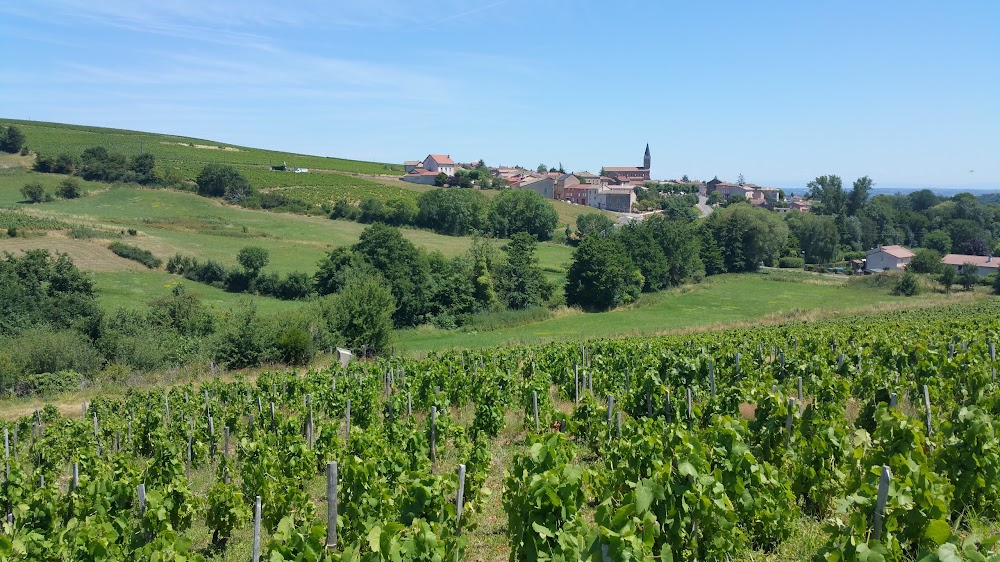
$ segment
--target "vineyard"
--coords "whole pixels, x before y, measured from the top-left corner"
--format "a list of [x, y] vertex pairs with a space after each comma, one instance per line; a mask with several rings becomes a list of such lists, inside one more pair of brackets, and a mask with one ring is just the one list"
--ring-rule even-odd
[[[995, 343], [1000, 335], [1000, 302], [992, 301], [813, 323], [636, 339], [605, 340], [356, 362], [307, 373], [267, 372], [256, 377], [98, 397], [68, 417], [49, 405], [4, 426], [6, 473], [0, 493], [0, 507], [6, 515], [0, 534], [0, 560], [497, 560], [647, 560], [1000, 561], [997, 535], [1000, 531], [1000, 402]], [[500, 515], [501, 547], [487, 549], [490, 514]], [[786, 549], [800, 540], [805, 528], [816, 529], [806, 551]]]

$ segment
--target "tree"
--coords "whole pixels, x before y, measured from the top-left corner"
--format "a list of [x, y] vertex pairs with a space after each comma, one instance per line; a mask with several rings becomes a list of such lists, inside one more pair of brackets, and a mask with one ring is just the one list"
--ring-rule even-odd
[[739, 173], [737, 181], [737, 185], [738, 185], [742, 186], [746, 184], [744, 176], [742, 173]]
[[644, 280], [642, 290], [646, 292], [655, 292], [667, 287], [671, 282], [671, 276], [670, 265], [661, 247], [655, 238], [652, 229], [642, 224], [632, 223], [617, 229], [616, 237], [625, 249], [633, 263], [639, 268]]
[[756, 271], [761, 263], [768, 264], [776, 261], [788, 238], [788, 227], [778, 216], [766, 210], [745, 204], [730, 206], [711, 215], [707, 220], [717, 245], [721, 249], [725, 270], [730, 273]]
[[269, 254], [266, 249], [256, 246], [248, 246], [242, 248], [237, 255], [237, 261], [244, 269], [250, 278], [257, 277], [262, 269], [269, 263]]
[[19, 153], [24, 145], [25, 141], [25, 137], [22, 131], [17, 127], [13, 125], [8, 125], [0, 134], [0, 151], [13, 154]]
[[70, 177], [63, 180], [59, 185], [57, 192], [59, 196], [65, 199], [72, 199], [79, 198], [82, 194], [82, 190], [81, 185], [78, 179]]
[[127, 159], [124, 155], [110, 152], [102, 146], [87, 148], [81, 155], [78, 173], [83, 179], [90, 181], [113, 182], [123, 181], [127, 179], [128, 165]]
[[804, 253], [805, 263], [829, 263], [832, 259], [837, 250], [839, 238], [838, 230], [834, 218], [829, 216], [819, 216], [808, 213], [786, 213], [785, 221], [789, 228], [789, 233], [798, 240], [800, 249]]
[[688, 176], [689, 175], [686, 174], [682, 175], [681, 180], [684, 182], [688, 182], [690, 181]]
[[1000, 295], [1000, 273], [994, 275], [992, 286], [995, 295]]
[[480, 192], [472, 190], [446, 189], [428, 191], [420, 194], [417, 199], [416, 224], [443, 234], [455, 236], [463, 236], [484, 228], [486, 221], [487, 200]]
[[448, 180], [448, 176], [445, 172], [440, 172], [435, 176], [434, 185], [437, 187], [444, 187]]
[[337, 247], [332, 250], [319, 262], [317, 271], [314, 275], [313, 280], [314, 288], [319, 295], [325, 295], [338, 292], [345, 284], [349, 275], [360, 272], [377, 273], [374, 269], [364, 258], [347, 247]]
[[502, 248], [508, 259], [499, 269], [497, 277], [499, 288], [509, 309], [518, 310], [541, 305], [551, 297], [553, 287], [546, 279], [538, 264], [538, 260], [535, 254], [537, 243], [534, 237], [526, 233], [517, 233], [511, 237], [511, 241]]
[[132, 160], [131, 169], [136, 175], [136, 181], [142, 184], [150, 183], [154, 180], [155, 155], [151, 153], [145, 152], [138, 155]]
[[413, 326], [423, 322], [429, 306], [429, 297], [431, 293], [429, 268], [426, 260], [417, 247], [403, 237], [398, 229], [382, 224], [374, 224], [362, 231], [359, 241], [352, 249], [380, 273], [389, 287], [395, 300], [396, 309], [393, 317], [397, 326]]
[[611, 235], [614, 229], [615, 225], [614, 221], [606, 214], [596, 213], [590, 213], [579, 215], [576, 220], [576, 233], [578, 237], [582, 238], [590, 234], [595, 233], [600, 236], [605, 237]]
[[45, 200], [45, 190], [43, 186], [40, 182], [27, 182], [20, 190], [21, 193], [25, 200], [30, 203], [39, 203]]
[[867, 201], [874, 184], [870, 177], [864, 176], [854, 181], [852, 191], [847, 195], [846, 210], [847, 214], [854, 217], [860, 211]]
[[945, 291], [950, 291], [951, 287], [957, 280], [957, 273], [955, 268], [950, 265], [944, 265], [938, 281], [945, 287]]
[[965, 262], [958, 269], [958, 282], [965, 290], [969, 290], [978, 282], [979, 278], [978, 266], [970, 262]]
[[238, 203], [249, 197], [252, 193], [252, 189], [247, 179], [233, 166], [222, 164], [213, 163], [205, 166], [199, 174], [196, 180], [199, 195], [210, 197], [223, 197], [231, 202]]
[[714, 205], [718, 204], [721, 200], [721, 194], [717, 191], [713, 191], [707, 198], [706, 205]]
[[586, 236], [574, 252], [565, 287], [567, 303], [571, 305], [578, 305], [587, 310], [599, 311], [630, 303], [639, 296], [644, 281], [638, 267], [630, 259], [621, 243], [612, 238], [604, 238], [597, 236]]
[[[942, 256], [937, 250], [926, 248], [919, 248], [914, 251], [914, 255], [906, 268], [916, 273], [932, 274], [937, 273], [941, 270], [942, 265], [941, 262]], [[954, 269], [949, 266], [944, 266], [950, 269]]]
[[539, 173], [545, 173], [550, 169], [544, 164], [539, 164], [535, 170]]
[[339, 339], [345, 346], [360, 354], [365, 352], [372, 355], [384, 353], [390, 349], [393, 335], [393, 318], [396, 308], [394, 297], [384, 278], [368, 273], [360, 273], [349, 277], [340, 293], [327, 298], [326, 306], [329, 316], [329, 320]]
[[940, 198], [931, 191], [927, 189], [917, 191], [913, 192], [908, 195], [912, 205], [913, 210], [919, 212], [929, 209], [940, 203]]
[[817, 177], [814, 181], [808, 183], [808, 197], [819, 202], [812, 207], [812, 212], [817, 214], [836, 215], [844, 214], [846, 210], [846, 195], [843, 189], [842, 181], [840, 177], [835, 175]]
[[526, 232], [533, 235], [540, 241], [549, 240], [552, 236], [552, 232], [558, 224], [558, 214], [550, 202], [534, 191], [523, 189], [501, 191], [491, 202], [487, 215], [487, 221], [494, 236], [501, 238], [506, 238], [518, 232]]

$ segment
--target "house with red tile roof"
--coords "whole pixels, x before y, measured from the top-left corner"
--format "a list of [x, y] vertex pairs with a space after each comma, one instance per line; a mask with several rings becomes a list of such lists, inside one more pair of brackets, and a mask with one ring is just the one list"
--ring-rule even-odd
[[888, 245], [871, 249], [866, 252], [866, 270], [870, 272], [891, 271], [896, 271], [903, 270], [910, 261], [914, 255], [909, 249], [898, 245]]
[[455, 175], [455, 171], [456, 165], [449, 155], [440, 155], [430, 154], [422, 161], [405, 161], [404, 166], [405, 173], [401, 179], [408, 182], [426, 185], [434, 185], [436, 176], [440, 173], [443, 173], [449, 176]]
[[435, 173], [444, 173], [450, 176], [455, 175], [455, 162], [451, 159], [450, 155], [430, 154], [423, 161], [424, 168]]
[[947, 254], [942, 260], [942, 264], [953, 267], [957, 270], [966, 263], [970, 263], [976, 266], [979, 275], [984, 277], [1000, 271], [1000, 261], [996, 260], [991, 256], [983, 256], [956, 254]]

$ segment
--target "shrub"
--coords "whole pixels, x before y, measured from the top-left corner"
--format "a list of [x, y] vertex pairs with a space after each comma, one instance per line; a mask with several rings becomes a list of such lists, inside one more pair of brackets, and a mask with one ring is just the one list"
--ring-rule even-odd
[[958, 268], [958, 282], [962, 285], [965, 290], [969, 290], [978, 282], [979, 278], [978, 267], [973, 263], [967, 262]]
[[25, 200], [31, 203], [39, 203], [44, 201], [46, 196], [44, 188], [40, 182], [29, 182], [22, 187], [20, 191]]
[[957, 280], [957, 273], [955, 268], [949, 265], [944, 267], [939, 278], [939, 282], [943, 285], [946, 291], [950, 291], [951, 287]]
[[100, 368], [102, 361], [98, 352], [86, 337], [78, 332], [69, 330], [56, 331], [48, 329], [32, 329], [9, 341], [9, 347], [12, 363], [17, 366], [20, 372], [27, 374], [54, 373], [62, 371], [75, 371], [89, 376]]
[[276, 345], [279, 356], [283, 362], [292, 365], [305, 365], [311, 360], [315, 353], [312, 340], [309, 334], [302, 328], [297, 326], [293, 326], [286, 329], [278, 335]]
[[149, 251], [144, 249], [119, 242], [115, 242], [109, 245], [109, 249], [117, 255], [124, 258], [139, 262], [151, 269], [156, 269], [160, 267], [163, 262]]
[[57, 192], [59, 196], [65, 199], [74, 199], [82, 196], [82, 188], [78, 179], [70, 177], [63, 180], [59, 185]]
[[915, 273], [906, 270], [900, 277], [892, 292], [896, 295], [909, 296], [916, 296], [920, 291], [919, 281]]
[[120, 233], [105, 230], [95, 229], [90, 227], [79, 225], [70, 229], [69, 236], [74, 239], [107, 239], [120, 237]]
[[803, 268], [805, 264], [804, 258], [794, 257], [783, 257], [779, 259], [779, 268], [789, 268], [794, 269]]
[[60, 371], [53, 373], [41, 373], [26, 375], [14, 385], [14, 393], [19, 396], [34, 394], [44, 396], [50, 396], [79, 389], [84, 377], [75, 371]]

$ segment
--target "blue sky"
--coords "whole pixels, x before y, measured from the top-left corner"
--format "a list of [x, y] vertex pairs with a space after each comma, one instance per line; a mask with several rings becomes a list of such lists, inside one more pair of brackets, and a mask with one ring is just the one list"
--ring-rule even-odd
[[867, 173], [881, 186], [1000, 187], [1000, 2], [922, 1], [715, 2], [548, 0], [353, 0], [304, 0], [295, 2], [159, 0], [36, 0], [0, 3], [0, 116], [105, 126], [179, 134], [244, 145], [358, 159], [399, 162], [445, 152], [463, 162], [483, 158], [490, 164], [563, 165], [568, 169], [598, 171], [602, 165], [639, 165], [647, 141], [652, 153], [654, 178], [737, 179], [795, 189], [819, 174], [840, 174], [847, 183]]

